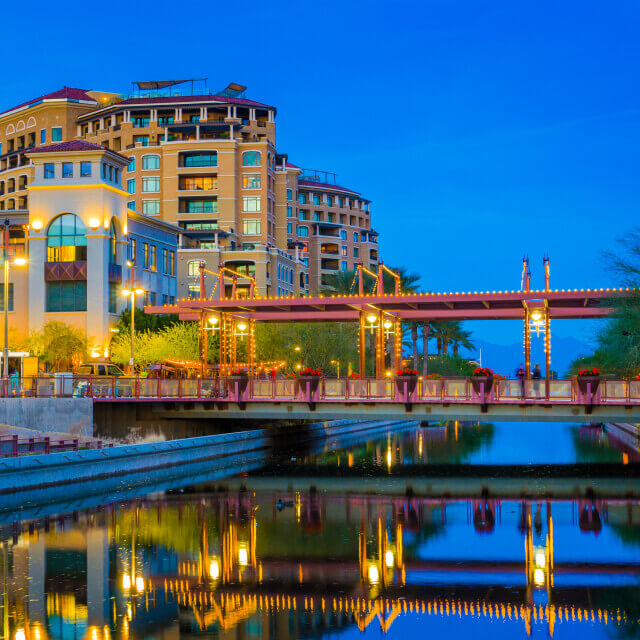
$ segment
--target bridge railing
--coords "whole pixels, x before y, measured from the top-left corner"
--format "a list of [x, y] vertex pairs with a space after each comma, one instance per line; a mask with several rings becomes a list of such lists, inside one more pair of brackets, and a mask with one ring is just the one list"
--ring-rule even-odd
[[545, 402], [587, 404], [640, 404], [640, 380], [602, 379], [596, 385], [592, 382], [579, 384], [576, 379], [534, 380], [495, 379], [492, 384], [485, 383], [479, 391], [469, 378], [455, 377], [416, 379], [373, 378], [351, 379], [319, 378], [314, 383], [295, 378], [264, 379], [247, 377], [233, 383], [231, 378], [151, 379], [134, 376], [78, 376], [70, 374], [56, 377], [48, 375], [19, 378], [0, 378], [0, 397], [86, 397], [115, 400], [176, 399], [215, 399], [235, 401], [268, 401], [281, 400], [315, 402], [326, 401], [435, 402], [466, 402], [499, 403]]

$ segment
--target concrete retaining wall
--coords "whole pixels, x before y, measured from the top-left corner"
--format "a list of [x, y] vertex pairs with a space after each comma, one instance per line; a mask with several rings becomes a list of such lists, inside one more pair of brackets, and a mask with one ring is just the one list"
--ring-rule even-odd
[[80, 436], [93, 436], [93, 400], [89, 398], [0, 398], [0, 423], [16, 427], [22, 427], [39, 430], [46, 433], [51, 432], [60, 432]]
[[17, 457], [0, 460], [0, 494], [111, 477], [191, 464], [198, 461], [207, 460], [268, 448], [270, 444], [270, 434], [266, 429], [225, 434], [162, 442], [120, 446], [104, 449]]

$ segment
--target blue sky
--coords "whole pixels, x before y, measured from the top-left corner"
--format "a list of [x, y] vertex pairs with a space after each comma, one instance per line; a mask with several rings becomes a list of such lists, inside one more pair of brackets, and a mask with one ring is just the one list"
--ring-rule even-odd
[[[278, 148], [297, 164], [338, 172], [340, 183], [360, 191], [372, 200], [374, 225], [382, 234], [381, 254], [389, 265], [402, 264], [422, 273], [424, 289], [457, 291], [519, 288], [521, 255], [528, 253], [532, 261], [534, 287], [542, 283], [541, 255], [551, 255], [552, 286], [562, 288], [605, 286], [612, 282], [599, 257], [602, 250], [613, 248], [616, 239], [635, 226], [640, 202], [637, 152], [640, 142], [637, 26], [640, 10], [638, 2], [547, 1], [337, 2], [309, 3], [277, 2], [214, 3], [194, 0], [184, 7], [160, 0], [142, 1], [119, 11], [101, 4], [67, 3], [69, 12], [51, 2], [32, 3], [35, 33], [27, 37], [18, 29], [5, 29], [4, 51], [21, 52], [5, 75], [0, 102], [6, 107], [63, 85], [128, 92], [131, 80], [207, 76], [211, 88], [221, 88], [233, 80], [249, 86], [248, 96], [278, 106]], [[505, 343], [520, 341], [521, 328], [515, 323], [474, 325], [477, 335]], [[2, 8], [5, 25], [22, 21], [24, 6], [14, 2]], [[585, 335], [584, 325], [557, 323], [557, 335]]]

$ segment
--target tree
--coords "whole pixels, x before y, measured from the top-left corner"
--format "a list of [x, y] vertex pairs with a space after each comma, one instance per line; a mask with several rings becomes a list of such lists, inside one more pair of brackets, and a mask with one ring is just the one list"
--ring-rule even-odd
[[322, 293], [341, 295], [348, 295], [352, 293], [357, 293], [357, 287], [355, 287], [355, 283], [357, 276], [357, 271], [354, 270], [342, 271], [325, 276], [325, 283], [321, 288]]
[[[149, 330], [135, 333], [134, 339], [135, 361], [137, 365], [144, 366], [169, 360], [176, 360], [199, 361], [199, 327], [197, 322], [176, 322], [155, 331]], [[129, 363], [130, 353], [130, 334], [126, 332], [117, 335], [111, 342], [111, 361], [123, 365]]]
[[62, 370], [71, 370], [76, 359], [85, 360], [87, 355], [87, 338], [82, 330], [59, 321], [50, 321], [44, 325], [42, 329], [31, 332], [26, 342], [26, 346], [31, 354], [37, 356], [51, 369], [55, 371]]

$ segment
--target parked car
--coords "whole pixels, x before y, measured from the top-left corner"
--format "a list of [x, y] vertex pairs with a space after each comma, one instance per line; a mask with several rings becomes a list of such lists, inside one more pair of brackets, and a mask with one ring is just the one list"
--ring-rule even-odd
[[125, 375], [122, 369], [117, 365], [110, 363], [89, 363], [87, 364], [83, 364], [78, 367], [76, 371], [76, 375], [87, 376], [121, 376]]
[[91, 381], [91, 395], [105, 397], [131, 395], [131, 381], [124, 380], [124, 386], [118, 381], [114, 382], [114, 378], [118, 378], [126, 375], [119, 366], [109, 363], [86, 363], [77, 367], [75, 373], [77, 377], [73, 392], [74, 397], [81, 397], [86, 396], [89, 392], [89, 381]]

